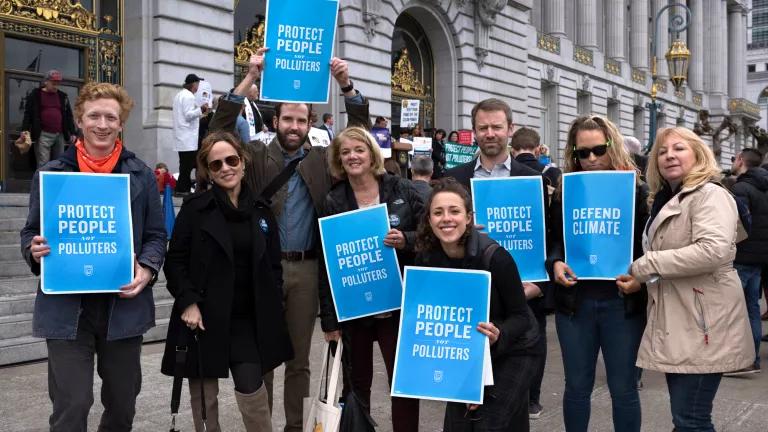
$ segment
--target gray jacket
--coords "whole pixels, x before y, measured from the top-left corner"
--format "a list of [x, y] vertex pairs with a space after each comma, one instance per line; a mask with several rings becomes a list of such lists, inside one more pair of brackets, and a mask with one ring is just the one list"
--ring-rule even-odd
[[[131, 152], [123, 149], [120, 159], [120, 173], [130, 174], [131, 206], [134, 248], [138, 262], [156, 272], [161, 269], [165, 255], [167, 238], [159, 195], [154, 175], [151, 170]], [[74, 340], [76, 337], [82, 297], [89, 294], [49, 295], [43, 294], [38, 285], [33, 318], [33, 335], [40, 338]], [[142, 335], [155, 325], [155, 310], [152, 288], [148, 285], [139, 295], [131, 299], [122, 299], [115, 294], [111, 301], [107, 337], [109, 341]], [[31, 189], [27, 221], [21, 232], [21, 251], [33, 274], [40, 275], [40, 264], [33, 260], [30, 249], [32, 238], [40, 233], [39, 171], [78, 172], [74, 147], [73, 145], [59, 159], [51, 161], [34, 174]]]

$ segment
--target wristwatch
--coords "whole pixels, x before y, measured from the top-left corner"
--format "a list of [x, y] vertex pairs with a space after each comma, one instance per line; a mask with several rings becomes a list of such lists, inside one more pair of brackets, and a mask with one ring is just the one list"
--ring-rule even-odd
[[342, 93], [345, 93], [350, 91], [354, 89], [354, 84], [352, 80], [350, 78], [349, 83], [349, 85], [340, 89]]
[[156, 270], [149, 266], [139, 263], [139, 265], [147, 269], [151, 272], [152, 276], [151, 280], [147, 283], [146, 287], [153, 287], [156, 282], [157, 282], [158, 278], [158, 273]]

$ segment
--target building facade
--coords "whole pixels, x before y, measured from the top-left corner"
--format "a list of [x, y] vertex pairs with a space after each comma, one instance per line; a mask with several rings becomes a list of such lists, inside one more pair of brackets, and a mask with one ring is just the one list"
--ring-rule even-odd
[[[593, 113], [610, 117], [624, 133], [646, 142], [649, 134], [650, 46], [653, 18], [669, 0], [340, 0], [335, 55], [348, 60], [354, 85], [369, 98], [371, 115], [390, 118], [393, 130], [398, 130], [401, 99], [421, 99], [420, 122], [425, 129], [470, 129], [470, 110], [475, 103], [490, 96], [500, 98], [512, 105], [515, 124], [537, 128], [557, 158], [561, 156], [569, 123], [579, 115]], [[110, 0], [80, 0], [80, 17], [58, 22], [75, 8], [67, 0], [49, 1], [51, 12], [38, 13], [33, 0], [0, 1], [0, 52], [3, 108], [1, 178], [4, 190], [21, 190], [31, 174], [12, 147], [20, 123], [19, 110], [27, 87], [37, 84], [48, 67], [65, 68], [55, 61], [41, 61], [30, 71], [36, 53], [60, 52], [61, 59], [77, 59], [67, 82], [73, 92], [86, 81], [94, 79], [123, 83], [137, 101], [124, 132], [126, 145], [150, 163], [163, 160], [173, 168], [177, 161], [172, 142], [171, 102], [187, 73], [195, 73], [210, 81], [215, 93], [223, 93], [235, 84], [250, 53], [263, 42], [264, 0]], [[680, 34], [692, 52], [687, 83], [677, 92], [669, 80], [663, 56], [672, 40], [664, 24], [681, 11], [670, 9], [660, 16], [658, 37], [660, 126], [682, 125], [697, 129], [714, 147], [726, 167], [732, 154], [747, 143], [748, 130], [760, 117], [757, 100], [746, 96], [747, 1], [721, 0], [687, 0], [692, 13], [688, 30]], [[334, 86], [330, 103], [313, 110], [335, 114], [338, 124], [344, 124], [343, 100]], [[11, 80], [27, 79], [24, 89]], [[13, 49], [25, 55], [17, 59], [9, 54]]]

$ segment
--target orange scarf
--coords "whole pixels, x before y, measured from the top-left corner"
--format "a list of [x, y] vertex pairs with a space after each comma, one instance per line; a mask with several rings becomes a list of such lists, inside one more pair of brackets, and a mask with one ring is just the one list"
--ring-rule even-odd
[[115, 142], [115, 146], [112, 152], [106, 156], [101, 158], [94, 158], [88, 154], [82, 139], [78, 139], [75, 145], [77, 152], [77, 159], [80, 172], [93, 173], [111, 173], [117, 164], [122, 151], [122, 144], [119, 138]]

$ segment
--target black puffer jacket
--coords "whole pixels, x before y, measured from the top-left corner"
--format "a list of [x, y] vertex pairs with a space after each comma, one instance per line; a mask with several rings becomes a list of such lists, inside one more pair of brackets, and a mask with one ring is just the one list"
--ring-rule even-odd
[[750, 169], [738, 177], [736, 183], [732, 189], [733, 194], [743, 200], [749, 208], [752, 220], [752, 226], [747, 239], [737, 244], [737, 251], [735, 263], [753, 265], [763, 265], [768, 264], [768, 170], [757, 167]]
[[[379, 179], [379, 198], [381, 203], [386, 203], [391, 227], [404, 233], [406, 241], [405, 249], [397, 250], [398, 261], [402, 271], [404, 266], [413, 264], [415, 256], [414, 250], [416, 230], [424, 211], [424, 204], [421, 197], [411, 182], [400, 177], [384, 174]], [[324, 259], [319, 259], [319, 291], [321, 326], [324, 332], [339, 330], [339, 325], [335, 311]], [[326, 198], [325, 211], [324, 217], [359, 209], [350, 182], [344, 179], [333, 187]]]

